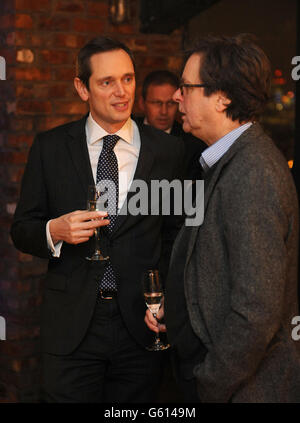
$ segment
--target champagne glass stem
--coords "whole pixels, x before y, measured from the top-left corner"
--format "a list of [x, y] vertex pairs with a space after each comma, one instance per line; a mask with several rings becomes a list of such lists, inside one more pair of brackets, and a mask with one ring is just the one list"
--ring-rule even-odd
[[[157, 333], [155, 333], [155, 344], [158, 344], [160, 341], [159, 332]], [[153, 315], [156, 319], [157, 321], [157, 316], [155, 312]]]
[[95, 230], [95, 251], [99, 253], [100, 255], [100, 230], [101, 229], [97, 228]]

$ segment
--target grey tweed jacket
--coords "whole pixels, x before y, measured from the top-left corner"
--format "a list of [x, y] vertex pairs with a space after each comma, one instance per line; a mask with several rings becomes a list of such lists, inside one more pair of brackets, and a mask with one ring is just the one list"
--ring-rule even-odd
[[[205, 215], [203, 224], [190, 231], [184, 278], [186, 301], [193, 330], [205, 345], [208, 351], [205, 360], [194, 368], [200, 399], [205, 402], [300, 402], [300, 342], [293, 341], [291, 319], [298, 314], [297, 289], [298, 205], [296, 191], [286, 162], [271, 140], [264, 133], [259, 124], [255, 123], [245, 131], [218, 163], [205, 192]], [[180, 248], [180, 233], [174, 248]]]

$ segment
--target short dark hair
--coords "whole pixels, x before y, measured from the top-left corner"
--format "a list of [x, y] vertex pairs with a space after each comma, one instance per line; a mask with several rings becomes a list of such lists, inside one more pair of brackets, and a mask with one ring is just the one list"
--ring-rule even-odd
[[168, 84], [175, 87], [177, 89], [179, 86], [179, 78], [173, 73], [167, 70], [155, 70], [157, 71], [150, 72], [146, 77], [144, 80], [142, 90], [142, 95], [144, 99], [145, 100], [146, 100], [147, 92], [149, 86], [152, 85], [161, 85]]
[[134, 59], [133, 54], [129, 48], [124, 44], [116, 39], [112, 39], [107, 37], [99, 36], [89, 41], [86, 45], [82, 47], [78, 54], [77, 59], [77, 76], [85, 85], [89, 90], [89, 80], [91, 73], [90, 59], [94, 54], [117, 50], [124, 50], [129, 56], [132, 61], [135, 70], [135, 63]]
[[193, 54], [200, 54], [202, 59], [201, 68], [199, 74], [201, 83], [208, 85], [204, 89], [204, 95], [209, 96], [215, 92], [220, 91], [224, 92], [231, 101], [226, 110], [226, 114], [234, 121], [239, 119], [239, 122], [253, 120], [259, 117], [270, 97], [271, 79], [271, 68], [269, 60], [261, 48], [253, 41], [254, 37], [249, 34], [240, 34], [234, 37], [220, 36], [207, 36], [198, 40], [194, 45], [194, 47], [187, 52], [187, 59]]

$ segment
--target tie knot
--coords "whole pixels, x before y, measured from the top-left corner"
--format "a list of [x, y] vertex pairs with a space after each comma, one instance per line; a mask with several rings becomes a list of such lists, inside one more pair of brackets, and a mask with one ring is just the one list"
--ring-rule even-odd
[[103, 137], [103, 148], [110, 151], [114, 148], [117, 142], [120, 138], [119, 136], [115, 135], [108, 135]]

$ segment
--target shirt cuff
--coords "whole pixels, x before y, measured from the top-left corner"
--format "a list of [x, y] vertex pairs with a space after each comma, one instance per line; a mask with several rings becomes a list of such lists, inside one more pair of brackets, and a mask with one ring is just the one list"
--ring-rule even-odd
[[49, 220], [46, 225], [46, 231], [47, 243], [48, 247], [51, 252], [53, 257], [60, 257], [61, 247], [62, 247], [63, 241], [59, 241], [56, 245], [54, 245], [52, 240], [49, 228], [49, 223], [50, 225], [51, 220]]

